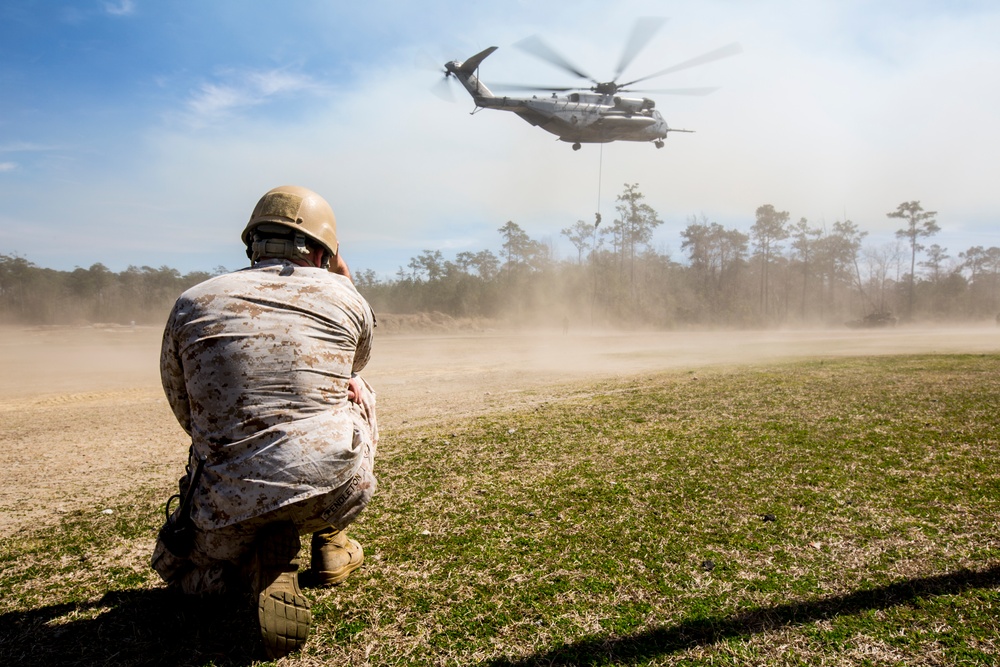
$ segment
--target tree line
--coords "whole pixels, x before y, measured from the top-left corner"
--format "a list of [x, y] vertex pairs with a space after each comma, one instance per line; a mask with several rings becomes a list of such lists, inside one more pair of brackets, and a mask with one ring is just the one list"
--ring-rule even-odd
[[378, 312], [409, 313], [436, 311], [456, 317], [475, 317], [528, 323], [670, 328], [686, 326], [744, 327], [883, 324], [911, 320], [944, 322], [992, 319], [1000, 308], [1000, 248], [976, 246], [953, 255], [938, 244], [923, 245], [940, 231], [934, 211], [925, 210], [918, 201], [905, 202], [885, 215], [901, 222], [894, 242], [880, 246], [865, 245], [866, 232], [851, 220], [836, 221], [831, 226], [817, 225], [767, 204], [758, 207], [748, 233], [721, 225], [702, 216], [692, 216], [681, 233], [682, 262], [653, 248], [653, 231], [664, 222], [635, 184], [626, 184], [616, 201], [614, 221], [603, 225], [599, 214], [593, 222], [580, 220], [560, 232], [575, 248], [575, 256], [559, 262], [551, 245], [533, 239], [512, 220], [499, 227], [501, 251], [465, 251], [448, 260], [440, 250], [425, 250], [397, 272], [394, 279], [379, 280], [373, 271], [358, 271], [354, 279]]
[[183, 275], [166, 265], [159, 268], [130, 266], [117, 274], [98, 262], [87, 269], [78, 267], [71, 271], [60, 271], [39, 267], [21, 256], [0, 254], [0, 324], [85, 324], [102, 323], [162, 325], [177, 296], [186, 289], [216, 274], [207, 272], [193, 272]]
[[[355, 270], [355, 282], [379, 314], [441, 313], [457, 318], [477, 318], [512, 324], [674, 328], [706, 326], [746, 327], [834, 325], [918, 321], [970, 321], [992, 319], [1000, 308], [1000, 248], [975, 246], [953, 255], [936, 243], [926, 244], [940, 231], [934, 211], [925, 210], [918, 201], [903, 202], [885, 215], [901, 222], [893, 242], [879, 246], [865, 245], [867, 233], [850, 220], [837, 221], [828, 227], [797, 219], [769, 204], [758, 207], [749, 232], [728, 228], [703, 216], [691, 216], [681, 234], [682, 262], [653, 248], [653, 231], [664, 222], [635, 184], [626, 184], [616, 199], [614, 219], [605, 225], [598, 214], [593, 222], [580, 220], [561, 231], [576, 253], [560, 261], [551, 244], [533, 239], [512, 220], [499, 227], [500, 249], [461, 252], [447, 259], [439, 249], [424, 250], [391, 278], [380, 278], [370, 269]], [[0, 254], [0, 323], [57, 324], [97, 322], [159, 324], [180, 292], [224, 270], [182, 274], [168, 267], [133, 267], [116, 274], [100, 264], [67, 272], [41, 268], [20, 256]]]

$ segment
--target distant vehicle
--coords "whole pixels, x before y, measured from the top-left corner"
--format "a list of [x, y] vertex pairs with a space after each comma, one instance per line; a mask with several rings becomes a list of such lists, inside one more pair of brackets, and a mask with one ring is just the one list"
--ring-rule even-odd
[[898, 319], [889, 312], [885, 311], [880, 311], [869, 314], [860, 319], [852, 320], [846, 323], [849, 328], [883, 328], [896, 327]]
[[[731, 44], [644, 77], [623, 83], [617, 82], [625, 68], [652, 37], [664, 20], [653, 18], [637, 21], [612, 81], [601, 82], [579, 69], [537, 37], [522, 40], [517, 46], [575, 76], [589, 80], [590, 84], [582, 86], [503, 86], [506, 90], [549, 91], [552, 96], [509, 97], [496, 95], [478, 79], [477, 71], [482, 61], [498, 48], [492, 46], [463, 61], [449, 61], [444, 66], [445, 79], [455, 77], [472, 97], [476, 107], [512, 112], [531, 124], [558, 136], [560, 140], [571, 143], [574, 150], [579, 150], [582, 143], [605, 143], [617, 141], [651, 142], [661, 149], [669, 132], [692, 132], [669, 127], [655, 107], [655, 101], [645, 97], [627, 97], [620, 94], [633, 89], [633, 84], [737, 54], [743, 52], [739, 44]], [[685, 88], [647, 91], [688, 95], [703, 95], [712, 92], [715, 88]], [[562, 97], [556, 93], [574, 91]]]

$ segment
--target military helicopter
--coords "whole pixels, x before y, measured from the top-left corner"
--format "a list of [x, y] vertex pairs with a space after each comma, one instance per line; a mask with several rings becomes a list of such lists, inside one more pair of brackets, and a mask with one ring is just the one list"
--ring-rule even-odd
[[[574, 150], [579, 150], [582, 143], [605, 143], [617, 141], [652, 142], [661, 149], [669, 132], [693, 132], [669, 127], [655, 107], [655, 101], [645, 97], [625, 97], [621, 92], [654, 92], [689, 95], [706, 95], [716, 88], [693, 88], [640, 91], [631, 89], [634, 84], [740, 53], [742, 49], [736, 42], [646, 76], [623, 83], [617, 83], [622, 73], [665, 21], [656, 17], [637, 20], [611, 81], [600, 82], [571, 63], [535, 35], [514, 45], [577, 77], [590, 80], [591, 86], [546, 86], [496, 85], [496, 89], [552, 92], [551, 96], [512, 97], [495, 95], [478, 77], [478, 69], [481, 63], [499, 47], [492, 46], [463, 61], [450, 61], [444, 64], [445, 79], [456, 78], [472, 97], [476, 107], [475, 113], [481, 109], [493, 109], [513, 112], [529, 123], [558, 136], [559, 140], [571, 143]], [[560, 92], [570, 93], [559, 97]]]

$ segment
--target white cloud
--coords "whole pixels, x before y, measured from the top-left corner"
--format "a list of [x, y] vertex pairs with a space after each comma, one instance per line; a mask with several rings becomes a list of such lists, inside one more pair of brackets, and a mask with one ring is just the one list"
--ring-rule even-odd
[[288, 95], [306, 93], [312, 95], [325, 94], [326, 88], [305, 75], [281, 69], [256, 71], [227, 72], [220, 76], [224, 81], [202, 83], [186, 102], [186, 121], [195, 126], [201, 126], [237, 114], [240, 110], [260, 105]]
[[0, 173], [4, 172], [8, 172], [16, 170], [18, 168], [18, 164], [14, 162], [0, 162]]
[[220, 116], [237, 107], [256, 103], [248, 90], [228, 85], [219, 85], [207, 83], [201, 85], [200, 89], [192, 96], [187, 105], [197, 118], [204, 119]]
[[107, 13], [114, 16], [127, 16], [132, 15], [135, 11], [135, 4], [134, 0], [119, 0], [116, 2], [104, 2], [104, 8]]
[[249, 85], [265, 96], [269, 96], [287, 93], [310, 92], [321, 92], [324, 88], [306, 76], [278, 69], [246, 73], [245, 77]]

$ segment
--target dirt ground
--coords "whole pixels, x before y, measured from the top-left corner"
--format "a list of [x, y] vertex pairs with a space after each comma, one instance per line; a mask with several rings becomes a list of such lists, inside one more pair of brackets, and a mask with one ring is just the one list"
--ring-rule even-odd
[[[182, 472], [187, 443], [164, 399], [158, 377], [159, 329], [136, 327], [89, 327], [85, 328], [0, 328], [0, 468], [7, 471], [6, 483], [0, 487], [0, 536], [9, 536], [29, 527], [55, 524], [62, 513], [78, 509], [98, 511], [120, 501], [122, 492], [144, 485], [167, 489]], [[470, 416], [556, 398], [574, 383], [671, 370], [696, 373], [710, 366], [769, 363], [799, 358], [906, 353], [1000, 353], [1000, 327], [969, 327], [948, 329], [904, 328], [881, 330], [650, 333], [554, 332], [488, 332], [448, 335], [378, 334], [373, 360], [364, 375], [378, 392], [380, 426], [384, 434], [394, 429], [415, 427], [453, 416]]]

